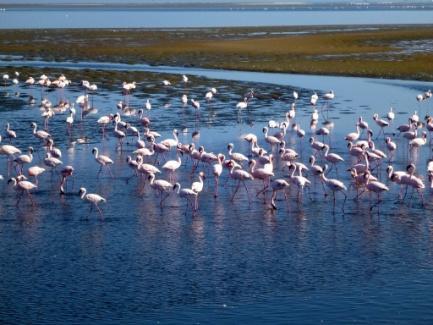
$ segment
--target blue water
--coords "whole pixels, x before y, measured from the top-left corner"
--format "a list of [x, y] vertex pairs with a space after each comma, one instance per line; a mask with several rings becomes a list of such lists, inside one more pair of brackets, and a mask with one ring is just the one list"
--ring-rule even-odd
[[[273, 212], [257, 198], [250, 206], [243, 190], [233, 204], [229, 199], [234, 185], [220, 188], [220, 197], [214, 200], [212, 176], [200, 198], [198, 215], [184, 214], [186, 203], [175, 196], [169, 198], [165, 207], [160, 210], [157, 195], [135, 178], [126, 184], [126, 179], [131, 173], [124, 161], [134, 148], [130, 145], [120, 152], [109, 127], [110, 140], [102, 140], [95, 124], [98, 116], [117, 111], [114, 103], [123, 98], [119, 89], [107, 87], [102, 80], [93, 80], [99, 88], [93, 99], [98, 112], [75, 124], [71, 140], [66, 134], [64, 114], [57, 114], [50, 122], [50, 130], [62, 151], [64, 164], [72, 164], [76, 169], [74, 187], [63, 197], [58, 196], [58, 175], [41, 175], [39, 189], [34, 192], [35, 208], [24, 198], [20, 208], [15, 208], [16, 194], [4, 181], [0, 183], [0, 322], [5, 323], [186, 323], [329, 323], [432, 323], [433, 253], [432, 193], [425, 191], [427, 206], [423, 209], [416, 198], [403, 204], [396, 202], [398, 189], [390, 184], [392, 191], [385, 195], [380, 210], [370, 211], [368, 196], [361, 202], [347, 201], [344, 213], [318, 192], [298, 205], [292, 193], [290, 202], [278, 201], [278, 210]], [[432, 83], [358, 78], [325, 77], [161, 67], [129, 66], [131, 70], [152, 71], [140, 81], [130, 103], [138, 109], [150, 96], [153, 106], [149, 114], [154, 128], [167, 138], [174, 127], [182, 130], [179, 141], [203, 146], [210, 151], [226, 153], [227, 142], [234, 142], [236, 150], [246, 153], [249, 147], [241, 138], [242, 133], [255, 132], [264, 146], [260, 131], [270, 118], [281, 121], [291, 102], [291, 93], [294, 88], [301, 93], [296, 119], [307, 131], [311, 109], [308, 101], [313, 89], [322, 93], [332, 88], [338, 96], [330, 106], [330, 117], [336, 125], [331, 138], [333, 150], [349, 160], [342, 136], [354, 129], [355, 119], [362, 114], [377, 134], [378, 130], [371, 117], [375, 111], [383, 115], [392, 104], [398, 114], [393, 126], [401, 125], [416, 108], [422, 116], [433, 109], [431, 102], [416, 104], [415, 94], [432, 87]], [[31, 136], [30, 121], [42, 123], [39, 107], [27, 105], [28, 94], [34, 94], [39, 100], [40, 88], [8, 85], [0, 88], [0, 110], [1, 128], [8, 120], [19, 135], [16, 145], [23, 149], [30, 145], [36, 147], [35, 163], [39, 163], [43, 152], [39, 141]], [[106, 197], [103, 221], [94, 213], [87, 219], [88, 207], [76, 194], [80, 185]], [[213, 103], [203, 103], [199, 117], [190, 107], [182, 107], [179, 98], [186, 91], [190, 97], [203, 98], [206, 88], [216, 86], [219, 91]], [[114, 180], [107, 175], [97, 178], [97, 166], [90, 153], [95, 145], [114, 159]], [[238, 113], [234, 106], [248, 88], [254, 88], [258, 96], [244, 112]], [[304, 150], [301, 160], [305, 162], [310, 154], [306, 138], [302, 142], [291, 132], [286, 139], [297, 150]], [[425, 173], [425, 161], [431, 154], [430, 147], [423, 147], [415, 161], [421, 176]], [[191, 163], [187, 162], [177, 174], [183, 186], [191, 183]], [[82, 92], [77, 79], [74, 84], [67, 88], [64, 95], [73, 101]], [[400, 170], [407, 164], [407, 152], [401, 149], [393, 165]], [[95, 69], [127, 69], [127, 65], [94, 65]], [[90, 145], [74, 144], [70, 141], [86, 135], [90, 137]], [[181, 73], [187, 73], [192, 81], [187, 88], [179, 82]], [[167, 77], [173, 82], [173, 87], [163, 88], [159, 82]], [[13, 68], [0, 67], [0, 73], [20, 70], [17, 62]], [[5, 158], [0, 158], [0, 174], [6, 175]], [[54, 102], [60, 92], [52, 90], [46, 94]], [[349, 184], [349, 178], [342, 167], [339, 177]], [[192, 130], [200, 130], [200, 138], [192, 140]], [[285, 175], [277, 159], [277, 176]], [[65, 62], [56, 65], [68, 76]], [[405, 140], [396, 139], [400, 148], [405, 148]], [[126, 120], [136, 125], [136, 118], [124, 116]], [[272, 99], [269, 94], [281, 94], [280, 99]], [[250, 190], [258, 190], [261, 184], [257, 183]], [[379, 147], [383, 150], [383, 140], [377, 140]], [[343, 200], [339, 198], [336, 206], [341, 207]]]
[[46, 10], [19, 10], [9, 9], [0, 13], [0, 28], [22, 28], [26, 29], [41, 28], [168, 28], [183, 27], [187, 28], [208, 27], [252, 26], [306, 26], [329, 25], [378, 25], [401, 24], [433, 24], [433, 10], [351, 10], [328, 11], [322, 10], [300, 11], [280, 10], [276, 11], [256, 10], [156, 10], [87, 10], [83, 9], [77, 10], [68, 9]]

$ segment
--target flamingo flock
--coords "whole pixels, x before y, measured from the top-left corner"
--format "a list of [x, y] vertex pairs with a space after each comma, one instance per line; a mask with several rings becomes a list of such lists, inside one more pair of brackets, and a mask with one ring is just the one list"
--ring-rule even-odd
[[[379, 208], [383, 198], [393, 185], [399, 189], [398, 202], [414, 202], [406, 198], [417, 194], [420, 204], [424, 207], [426, 187], [433, 188], [433, 159], [426, 162], [426, 170], [418, 171], [416, 167], [419, 150], [430, 150], [433, 128], [433, 116], [421, 117], [417, 111], [407, 118], [407, 124], [395, 125], [396, 110], [391, 108], [384, 117], [375, 112], [370, 116], [359, 116], [353, 123], [353, 131], [335, 141], [339, 143], [345, 142], [344, 150], [336, 151], [331, 138], [337, 123], [328, 118], [331, 103], [336, 97], [335, 91], [331, 90], [320, 95], [316, 92], [305, 94], [295, 90], [289, 95], [292, 101], [286, 104], [288, 108], [281, 120], [276, 119], [270, 120], [262, 127], [262, 134], [248, 133], [242, 135], [242, 140], [248, 143], [247, 150], [240, 150], [235, 141], [227, 143], [225, 151], [215, 152], [210, 148], [194, 143], [182, 143], [177, 129], [173, 129], [170, 137], [163, 139], [160, 131], [152, 129], [152, 118], [143, 114], [152, 110], [151, 98], [146, 99], [142, 109], [131, 112], [131, 95], [133, 91], [138, 92], [140, 83], [124, 81], [121, 86], [123, 100], [118, 103], [116, 112], [101, 116], [95, 119], [92, 137], [100, 139], [91, 151], [95, 166], [99, 166], [97, 178], [106, 171], [106, 177], [112, 182], [128, 172], [127, 184], [135, 178], [144, 191], [155, 192], [155, 199], [163, 210], [170, 197], [176, 195], [186, 202], [186, 210], [196, 214], [199, 210], [200, 197], [207, 192], [212, 193], [215, 199], [219, 199], [221, 187], [233, 186], [229, 200], [233, 205], [244, 191], [250, 205], [253, 200], [261, 201], [271, 210], [279, 209], [281, 200], [292, 201], [301, 206], [318, 200], [331, 200], [333, 208], [340, 202], [342, 211], [348, 199], [368, 201], [371, 209]], [[13, 129], [21, 121], [5, 121], [4, 135], [0, 138], [0, 155], [5, 157], [10, 186], [17, 191], [19, 206], [23, 196], [27, 195], [32, 205], [36, 204], [33, 195], [37, 196], [40, 182], [45, 182], [44, 174], [58, 175], [60, 180], [57, 190], [61, 196], [71, 192], [67, 190], [67, 178], [80, 174], [80, 170], [71, 165], [63, 166], [64, 149], [55, 146], [61, 139], [55, 139], [49, 128], [48, 121], [64, 113], [65, 137], [71, 140], [75, 128], [83, 127], [82, 120], [87, 118], [85, 112], [93, 107], [93, 99], [89, 108], [89, 94], [94, 94], [99, 86], [84, 80], [80, 83], [85, 92], [73, 101], [68, 101], [62, 90], [73, 83], [63, 75], [54, 79], [42, 74], [38, 82], [30, 75], [25, 82], [26, 87], [32, 87], [37, 83], [41, 88], [41, 120], [29, 121], [28, 132], [21, 134]], [[99, 204], [109, 203], [112, 198], [106, 198], [96, 193], [88, 193], [86, 187], [79, 187], [78, 196], [90, 205], [90, 212], [96, 209], [102, 219], [104, 214]], [[304, 96], [311, 106], [310, 123], [305, 125], [297, 121], [297, 102]], [[255, 91], [251, 90], [241, 96], [242, 100], [233, 106], [233, 110], [246, 111], [254, 104]], [[115, 150], [122, 152], [128, 150], [132, 153], [120, 162], [109, 156], [114, 152], [104, 143], [107, 138], [116, 139]], [[188, 98], [185, 93], [180, 93], [177, 100], [185, 107], [189, 101], [196, 112], [201, 110], [199, 98]], [[208, 87], [203, 96], [204, 101], [209, 104], [218, 100], [220, 93], [215, 87]], [[405, 151], [405, 170], [395, 170], [393, 164], [398, 150]], [[51, 87], [61, 88], [58, 105], [53, 105], [47, 96], [46, 90]], [[18, 141], [27, 137], [36, 139], [38, 147], [19, 148], [15, 146]], [[432, 96], [430, 90], [416, 96], [417, 103], [429, 100]], [[178, 174], [188, 172], [190, 182], [182, 185]], [[169, 89], [176, 82], [165, 79], [158, 86]], [[185, 87], [193, 82], [184, 74], [178, 82]], [[10, 82], [9, 74], [3, 74], [4, 87]], [[85, 137], [73, 141], [77, 143], [89, 143]], [[80, 118], [76, 118], [75, 103], [80, 110]], [[17, 71], [12, 85], [19, 84]], [[35, 97], [30, 95], [30, 102], [35, 102]], [[213, 178], [213, 183], [205, 180]]]

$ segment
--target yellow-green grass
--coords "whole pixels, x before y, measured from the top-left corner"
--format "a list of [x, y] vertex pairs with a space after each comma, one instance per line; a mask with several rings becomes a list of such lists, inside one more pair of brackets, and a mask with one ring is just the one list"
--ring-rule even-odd
[[[137, 29], [119, 30], [102, 29], [94, 30], [6, 30], [0, 31], [0, 55], [23, 55], [26, 59], [41, 58], [45, 60], [98, 61], [190, 66], [258, 71], [365, 76], [411, 79], [433, 80], [433, 53], [404, 54], [400, 53], [401, 49], [396, 46], [397, 42], [406, 41], [429, 40], [433, 39], [433, 26], [410, 27], [406, 26], [394, 26], [371, 30], [351, 31], [345, 30], [329, 32], [330, 28], [306, 27], [240, 28], [158, 30], [141, 30]], [[309, 34], [285, 35], [278, 33], [306, 31]]]

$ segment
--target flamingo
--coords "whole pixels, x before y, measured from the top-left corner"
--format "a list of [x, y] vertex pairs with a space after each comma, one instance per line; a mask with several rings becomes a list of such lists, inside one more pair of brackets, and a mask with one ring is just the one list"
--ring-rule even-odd
[[[160, 154], [164, 154], [163, 155], [170, 151], [170, 147], [165, 144], [161, 143], [156, 143], [154, 137], [150, 137], [150, 143], [151, 147], [156, 154], [155, 157], [155, 162], [153, 163], [157, 163], [158, 161], [158, 157]], [[177, 146], [176, 147], [177, 149]]]
[[197, 100], [191, 99], [190, 102], [191, 100], [191, 104], [196, 111], [198, 111], [200, 108], [200, 102]]
[[[276, 210], [277, 209], [275, 201], [277, 197], [277, 193], [281, 191], [285, 191], [288, 189], [290, 185], [286, 180], [282, 179], [273, 179], [271, 183], [272, 192], [271, 201], [271, 205], [272, 209]], [[285, 192], [285, 197], [287, 200], [287, 193]]]
[[3, 74], [2, 78], [4, 82], [4, 87], [8, 86], [7, 85], [7, 81], [9, 80], [9, 75], [7, 74]]
[[205, 176], [204, 172], [200, 171], [198, 175], [199, 181], [193, 182], [191, 188], [194, 192], [198, 193], [198, 194], [202, 192], [204, 186], [204, 182]]
[[[21, 178], [16, 178], [12, 177], [14, 178], [9, 179], [8, 184], [12, 184], [13, 187], [22, 192], [26, 192], [32, 204], [34, 206], [34, 202], [32, 197], [30, 191], [36, 189], [37, 187], [38, 186], [34, 184]], [[18, 206], [21, 199], [22, 194], [18, 199], [16, 205]]]
[[39, 139], [42, 140], [46, 140], [52, 136], [47, 132], [42, 130], [37, 130], [37, 124], [33, 122], [32, 121], [31, 126], [33, 130], [33, 135]]
[[169, 182], [165, 180], [161, 179], [155, 180], [155, 174], [150, 174], [148, 178], [151, 188], [159, 192], [160, 194], [160, 206], [162, 209], [164, 201], [167, 199], [171, 192], [175, 191], [174, 185]]
[[268, 128], [264, 126], [263, 131], [265, 137], [265, 141], [271, 146], [272, 150], [276, 144], [277, 145], [280, 144], [281, 140], [273, 136], [268, 135]]
[[117, 117], [115, 117], [114, 122], [115, 125], [114, 132], [115, 137], [118, 138], [119, 144], [121, 149], [123, 145], [123, 140], [126, 136], [125, 132], [122, 131], [118, 129], [118, 126], [120, 122], [120, 119]]
[[19, 164], [20, 168], [20, 173], [18, 174], [22, 174], [23, 172], [23, 168], [24, 164], [30, 164], [33, 160], [33, 154], [34, 150], [33, 147], [29, 147], [28, 150], [28, 154], [25, 154], [21, 155], [14, 159], [14, 161], [18, 167]]
[[45, 157], [44, 159], [44, 163], [47, 167], [51, 167], [51, 171], [52, 171], [58, 166], [62, 164], [63, 164], [63, 162], [57, 158], [53, 157], [50, 152], [47, 152]]
[[213, 95], [214, 95], [212, 91], [208, 91], [208, 93], [207, 91], [205, 95], [205, 99], [208, 103], [209, 102], [213, 99]]
[[106, 203], [106, 199], [99, 195], [94, 193], [88, 193], [87, 195], [87, 191], [86, 188], [82, 187], [79, 190], [79, 194], [81, 199], [86, 201], [90, 203], [90, 208], [89, 215], [92, 211], [94, 206], [97, 209], [102, 219], [104, 218], [102, 211], [99, 207], [98, 204], [102, 203]]
[[318, 100], [318, 96], [316, 92], [315, 92], [311, 95], [310, 100], [310, 104], [314, 106], [316, 105]]
[[392, 107], [391, 106], [387, 114], [387, 119], [388, 119], [391, 124], [392, 122], [395, 118], [395, 114]]
[[427, 132], [423, 131], [422, 134], [422, 136], [411, 140], [409, 143], [409, 145], [411, 149], [418, 148], [425, 145], [427, 142]]
[[69, 115], [66, 119], [66, 122], [68, 133], [71, 134], [72, 124], [73, 126], [74, 120], [74, 116], [76, 112], [74, 108], [72, 107], [70, 110]]
[[325, 148], [325, 144], [319, 141], [318, 141], [313, 137], [312, 136], [309, 140], [310, 145], [316, 152], [321, 151]]
[[[370, 192], [373, 192], [377, 194], [377, 200], [378, 198], [376, 205], [380, 204], [381, 200], [380, 199], [380, 195], [381, 193], [389, 191], [389, 188], [383, 183], [376, 180], [372, 180], [370, 176], [371, 176], [370, 172], [368, 170], [364, 175], [365, 181], [366, 179], [365, 190], [366, 190]], [[372, 210], [374, 206], [373, 206], [369, 208]], [[361, 192], [360, 195], [362, 194]]]
[[168, 171], [169, 173], [169, 178], [170, 182], [174, 182], [175, 181], [174, 174], [177, 169], [181, 166], [181, 159], [179, 153], [176, 160], [170, 160], [165, 163], [162, 167], [162, 169]]
[[333, 100], [335, 98], [335, 94], [333, 90], [330, 90], [330, 91], [324, 94], [323, 93], [323, 98], [326, 100]]
[[152, 106], [150, 102], [150, 99], [147, 99], [145, 105], [145, 107], [148, 111], [151, 110]]
[[253, 159], [249, 161], [250, 170], [250, 174], [252, 175], [254, 179], [258, 179], [263, 181], [263, 189], [257, 193], [257, 197], [259, 194], [264, 193], [269, 186], [270, 178], [274, 176], [274, 172], [266, 168], [256, 168], [256, 166], [257, 162]]
[[251, 143], [257, 143], [258, 140], [256, 135], [252, 133], [249, 133], [242, 136], [242, 138], [248, 142]]
[[377, 136], [378, 137], [381, 132], [384, 134], [384, 128], [388, 126], [389, 126], [389, 122], [383, 119], [379, 118], [379, 116], [376, 112], [373, 116], [373, 119], [376, 123], [381, 129]]
[[61, 150], [58, 148], [54, 146], [54, 142], [52, 138], [48, 138], [47, 141], [47, 152], [50, 152], [51, 156], [60, 159], [62, 156]]
[[338, 173], [337, 168], [337, 164], [341, 162], [344, 162], [344, 160], [340, 155], [333, 153], [329, 153], [330, 147], [326, 143], [323, 150], [325, 150], [324, 156], [325, 160], [326, 160], [331, 163], [333, 167], [335, 167], [337, 173]]
[[248, 158], [244, 155], [242, 153], [234, 152], [233, 154], [233, 150], [234, 146], [233, 143], [229, 143], [227, 146], [228, 152], [229, 157], [233, 160], [234, 160], [239, 163], [241, 163], [244, 161], [248, 161]]
[[103, 167], [107, 167], [108, 170], [111, 176], [114, 177], [111, 171], [110, 165], [111, 165], [114, 163], [112, 159], [105, 155], [100, 155], [99, 152], [98, 148], [94, 147], [92, 150], [92, 153], [94, 156], [95, 161], [100, 165], [100, 168], [98, 172], [98, 177], [101, 172], [103, 168]]
[[137, 171], [142, 174], [149, 176], [152, 174], [154, 174], [161, 173], [161, 172], [158, 168], [151, 164], [145, 163], [143, 163], [142, 157], [138, 156], [137, 159], [138, 164]]
[[178, 132], [175, 128], [172, 133], [174, 138], [168, 138], [162, 141], [161, 140], [161, 144], [165, 146], [170, 149], [177, 146], [179, 142], [178, 137]]
[[391, 160], [391, 155], [393, 155], [397, 148], [397, 144], [393, 141], [392, 140], [390, 137], [386, 137], [385, 141], [387, 150], [388, 150], [390, 157]]
[[244, 100], [237, 103], [236, 106], [237, 109], [246, 109], [248, 105], [248, 99], [249, 98], [245, 97]]
[[236, 188], [231, 198], [231, 201], [234, 201], [235, 196], [239, 189], [241, 183], [243, 184], [246, 190], [248, 197], [249, 202], [250, 202], [250, 198], [247, 186], [246, 187], [245, 181], [249, 180], [253, 180], [254, 178], [251, 174], [246, 171], [239, 168], [235, 168], [237, 167], [235, 161], [231, 160], [230, 160], [228, 165], [230, 169], [230, 177], [233, 179], [238, 181]]
[[291, 106], [290, 110], [288, 111], [286, 116], [289, 120], [289, 121], [294, 119], [296, 115], [295, 103], [292, 103]]
[[65, 190], [67, 183], [67, 178], [72, 176], [74, 172], [74, 170], [73, 166], [69, 165], [67, 165], [62, 169], [60, 173], [61, 175], [60, 190], [60, 194], [65, 194]]
[[30, 177], [34, 177], [35, 181], [35, 184], [38, 185], [38, 176], [45, 172], [47, 170], [44, 168], [36, 165], [28, 168], [28, 174]]
[[343, 205], [343, 212], [344, 210], [344, 204], [347, 198], [345, 191], [347, 191], [347, 188], [343, 182], [337, 179], [331, 179], [327, 178], [325, 174], [328, 168], [328, 165], [326, 164], [322, 174], [321, 175], [322, 180], [328, 189], [332, 191], [333, 195], [333, 200], [334, 206], [335, 208], [336, 194], [337, 192], [341, 192], [345, 197]]
[[217, 162], [213, 165], [212, 170], [213, 168], [213, 172], [215, 183], [214, 197], [216, 198], [218, 195], [218, 191], [219, 177], [221, 176], [223, 169], [223, 163], [225, 159], [225, 156], [222, 154], [220, 154], [219, 153]]
[[[194, 191], [193, 189], [187, 188], [181, 188], [181, 187], [180, 183], [176, 183], [173, 188], [181, 198], [185, 198], [187, 201], [187, 210], [189, 206], [191, 203], [191, 208], [193, 212], [197, 211], [198, 209], [198, 197], [199, 193]], [[191, 202], [194, 201], [194, 204]]]
[[302, 195], [303, 197], [303, 192], [305, 187], [310, 187], [311, 183], [307, 178], [301, 175], [295, 175], [296, 169], [297, 171], [297, 167], [295, 164], [291, 164], [290, 166], [289, 164], [289, 178], [290, 184], [291, 184], [295, 185], [298, 189], [298, 200], [299, 202]]
[[138, 113], [139, 123], [145, 127], [148, 128], [151, 122], [149, 118], [144, 116], [143, 117], [144, 112], [141, 108], [137, 113]]
[[[8, 156], [8, 164], [7, 162], [8, 170], [8, 175], [11, 167], [10, 165], [15, 158], [15, 155], [20, 154], [21, 154], [21, 150], [12, 145], [0, 145], [0, 155], [3, 155]], [[0, 134], [0, 143], [2, 140], [2, 138]]]
[[360, 136], [360, 127], [358, 123], [356, 126], [356, 132], [352, 132], [346, 135], [345, 140], [352, 142], [354, 142], [358, 140]]
[[103, 138], [105, 135], [105, 129], [110, 123], [113, 120], [114, 116], [115, 115], [112, 114], [108, 115], [102, 116], [97, 120], [97, 124], [101, 127]]
[[10, 128], [10, 125], [8, 121], [6, 124], [6, 135], [8, 139], [9, 137], [9, 141], [11, 144], [12, 140], [13, 138], [14, 140], [17, 136], [15, 131]]

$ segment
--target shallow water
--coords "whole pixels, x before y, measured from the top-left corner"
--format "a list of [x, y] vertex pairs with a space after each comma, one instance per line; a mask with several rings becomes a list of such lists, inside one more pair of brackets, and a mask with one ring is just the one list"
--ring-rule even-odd
[[351, 25], [433, 24], [433, 12], [429, 10], [310, 10], [303, 11], [299, 10], [183, 10], [148, 10], [138, 9], [130, 10], [126, 9], [104, 10], [98, 7], [98, 10], [88, 9], [39, 9], [9, 9], [0, 13], [0, 29], [17, 28], [21, 29], [46, 28], [189, 28], [208, 27], [285, 26]]
[[[391, 192], [386, 194], [381, 205], [371, 211], [368, 195], [358, 202], [353, 202], [354, 192], [350, 193], [342, 213], [343, 199], [339, 196], [335, 210], [329, 198], [325, 200], [317, 183], [310, 198], [307, 193], [302, 204], [296, 203], [294, 191], [289, 202], [277, 201], [278, 209], [274, 212], [260, 199], [255, 198], [250, 206], [243, 188], [234, 202], [230, 202], [233, 185], [220, 188], [220, 198], [213, 199], [213, 177], [208, 177], [197, 216], [185, 212], [185, 203], [174, 195], [168, 199], [164, 208], [160, 210], [158, 196], [136, 179], [126, 180], [132, 173], [124, 161], [134, 148], [130, 145], [119, 151], [115, 139], [102, 140], [95, 123], [98, 116], [116, 112], [115, 103], [122, 98], [120, 90], [107, 89], [99, 82], [99, 90], [93, 97], [98, 112], [75, 123], [71, 139], [66, 136], [65, 114], [58, 114], [50, 121], [49, 129], [62, 151], [64, 164], [71, 164], [77, 169], [73, 187], [64, 198], [58, 195], [58, 175], [43, 174], [34, 196], [35, 208], [25, 198], [16, 209], [16, 193], [3, 181], [0, 185], [2, 196], [0, 207], [0, 258], [2, 262], [0, 282], [0, 320], [16, 323], [42, 323], [107, 321], [141, 323], [145, 321], [171, 323], [214, 322], [331, 323], [394, 321], [405, 323], [410, 321], [431, 322], [433, 253], [431, 192], [425, 191], [427, 208], [422, 208], [417, 196], [403, 204], [397, 202], [398, 188], [390, 184]], [[331, 137], [332, 151], [340, 154], [349, 162], [343, 136], [355, 128], [355, 119], [362, 114], [377, 135], [378, 129], [371, 118], [374, 112], [384, 115], [392, 104], [397, 114], [394, 127], [404, 122], [417, 109], [422, 117], [433, 108], [431, 102], [417, 103], [414, 95], [431, 87], [432, 83], [355, 78], [304, 76], [173, 68], [150, 67], [155, 73], [139, 81], [131, 100], [133, 106], [139, 108], [151, 94], [153, 108], [149, 113], [153, 128], [169, 138], [172, 128], [181, 130], [180, 142], [204, 145], [207, 151], [226, 153], [226, 144], [233, 141], [236, 151], [247, 153], [249, 146], [240, 137], [247, 132], [255, 132], [265, 147], [261, 129], [269, 119], [282, 120], [292, 101], [290, 95], [295, 87], [300, 93], [296, 119], [308, 133], [302, 142], [291, 131], [286, 137], [288, 143], [302, 153], [302, 161], [306, 162], [311, 151], [308, 145], [310, 112], [309, 97], [314, 89], [321, 94], [332, 87], [338, 96], [329, 106], [329, 118], [336, 124]], [[42, 123], [38, 107], [26, 104], [29, 93], [39, 98], [40, 88], [7, 86], [0, 89], [0, 117], [3, 122], [9, 121], [19, 135], [16, 145], [23, 149], [32, 144], [37, 150], [35, 161], [39, 162], [44, 153], [39, 141], [31, 136], [30, 121]], [[101, 206], [106, 217], [101, 221], [94, 212], [87, 218], [89, 206], [75, 194], [81, 185], [107, 198], [107, 204]], [[213, 86], [219, 90], [215, 100], [208, 105], [203, 101], [199, 116], [189, 107], [181, 107], [180, 98], [182, 93], [202, 99], [207, 88]], [[91, 154], [94, 145], [114, 159], [114, 180], [107, 174], [97, 177], [98, 167]], [[400, 148], [394, 163], [395, 169], [402, 170], [408, 162], [404, 139], [395, 138]], [[233, 107], [251, 87], [258, 94], [245, 111], [239, 112]], [[425, 146], [414, 159], [421, 175], [425, 174], [426, 161], [431, 155], [431, 149]], [[191, 163], [187, 161], [178, 174], [178, 181], [184, 186], [191, 185]], [[76, 84], [66, 88], [65, 96], [73, 101], [82, 91]], [[191, 84], [185, 88], [179, 81], [183, 71], [191, 77]], [[71, 144], [71, 140], [89, 135], [89, 145]], [[173, 87], [163, 88], [159, 82], [167, 77], [173, 82]], [[339, 177], [349, 184], [349, 178], [344, 168], [339, 168]], [[54, 101], [61, 95], [58, 91], [48, 91], [47, 96]], [[276, 173], [279, 177], [286, 174], [277, 159]], [[6, 176], [5, 161], [3, 157], [0, 162], [0, 173]], [[190, 133], [195, 130], [201, 131], [199, 139], [193, 140]], [[248, 185], [251, 192], [261, 189], [260, 184]], [[1, 68], [1, 72], [12, 74], [15, 69]], [[379, 148], [384, 149], [384, 140], [377, 140]], [[136, 117], [122, 117], [136, 124]], [[387, 182], [382, 168], [381, 179]]]

